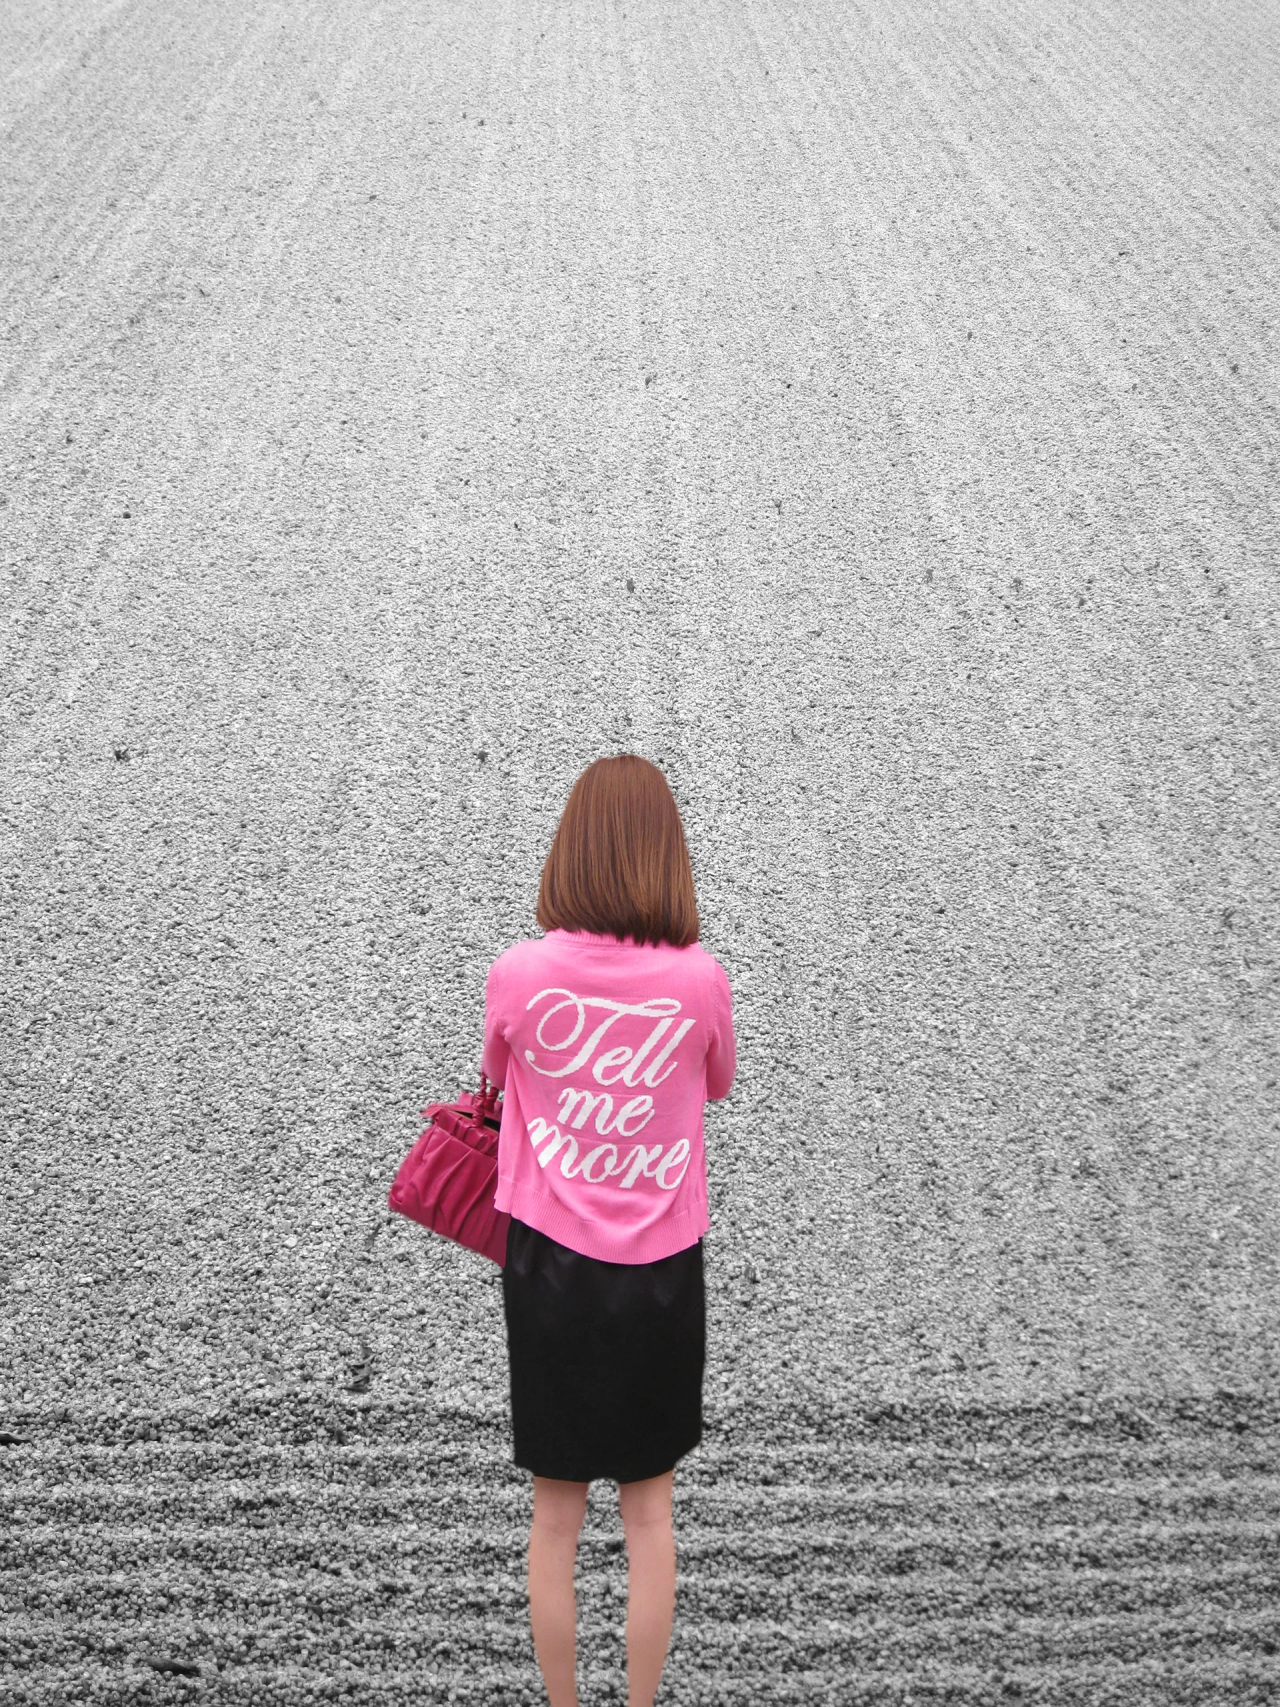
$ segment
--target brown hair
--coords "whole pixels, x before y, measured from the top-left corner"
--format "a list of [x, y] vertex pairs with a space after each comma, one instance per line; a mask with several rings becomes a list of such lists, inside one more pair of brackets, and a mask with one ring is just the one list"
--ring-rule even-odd
[[626, 753], [595, 760], [578, 778], [570, 792], [541, 875], [535, 920], [545, 930], [559, 928], [683, 946], [699, 939], [700, 927], [691, 864], [679, 809], [662, 769], [638, 754]]

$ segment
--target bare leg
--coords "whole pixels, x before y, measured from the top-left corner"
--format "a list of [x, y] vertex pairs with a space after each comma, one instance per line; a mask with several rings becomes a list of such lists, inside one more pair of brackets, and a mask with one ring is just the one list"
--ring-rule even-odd
[[586, 1507], [589, 1484], [534, 1476], [534, 1510], [528, 1553], [528, 1578], [531, 1627], [537, 1657], [551, 1707], [579, 1707], [576, 1686], [576, 1605], [574, 1580], [577, 1546]]
[[664, 1667], [674, 1620], [676, 1560], [671, 1508], [674, 1470], [644, 1481], [620, 1484], [619, 1495], [629, 1561], [629, 1593], [627, 1627], [628, 1707], [652, 1707]]

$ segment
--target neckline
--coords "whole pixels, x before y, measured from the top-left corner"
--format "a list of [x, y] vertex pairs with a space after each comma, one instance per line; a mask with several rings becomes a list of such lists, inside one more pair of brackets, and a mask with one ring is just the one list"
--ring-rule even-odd
[[582, 930], [569, 930], [555, 926], [549, 934], [572, 940], [623, 946], [635, 944], [632, 937], [623, 938], [609, 933], [599, 933]]

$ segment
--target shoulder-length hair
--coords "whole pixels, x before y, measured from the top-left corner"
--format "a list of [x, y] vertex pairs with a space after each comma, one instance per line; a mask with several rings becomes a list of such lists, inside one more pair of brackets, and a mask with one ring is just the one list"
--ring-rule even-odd
[[597, 759], [578, 777], [569, 795], [542, 871], [536, 914], [538, 926], [634, 938], [634, 942], [669, 943], [681, 947], [699, 939], [700, 927], [691, 864], [679, 809], [662, 769], [638, 754], [626, 753]]

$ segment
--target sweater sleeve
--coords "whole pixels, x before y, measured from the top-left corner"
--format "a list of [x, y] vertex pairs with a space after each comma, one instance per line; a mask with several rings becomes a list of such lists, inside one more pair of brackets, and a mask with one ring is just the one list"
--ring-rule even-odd
[[727, 1096], [734, 1080], [736, 1068], [736, 1039], [733, 1025], [731, 992], [727, 976], [717, 959], [711, 956], [712, 1014], [710, 1025], [710, 1040], [706, 1062], [707, 1096], [709, 1100], [720, 1100]]
[[484, 1038], [480, 1068], [488, 1080], [500, 1088], [504, 1088], [510, 1052], [505, 1033], [508, 1020], [502, 1006], [502, 986], [499, 957], [490, 966], [485, 985], [485, 1007]]

